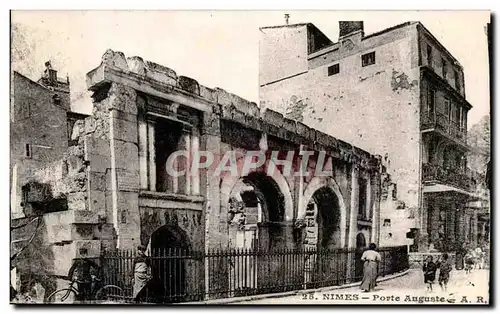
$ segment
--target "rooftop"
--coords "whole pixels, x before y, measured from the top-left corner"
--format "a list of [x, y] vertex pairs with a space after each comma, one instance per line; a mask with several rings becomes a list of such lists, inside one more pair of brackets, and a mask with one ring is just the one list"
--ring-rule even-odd
[[[440, 47], [440, 49], [446, 53], [450, 59], [452, 59], [455, 64], [461, 68], [463, 68], [458, 61], [435, 37], [420, 21], [407, 21], [400, 24], [386, 28], [382, 30], [363, 36], [362, 40], [364, 40], [382, 35], [398, 29], [412, 25], [416, 25], [421, 28], [424, 33], [433, 41]], [[285, 28], [293, 28], [297, 27], [306, 26], [310, 27], [314, 30], [316, 30], [323, 35], [328, 38], [320, 29], [316, 27], [313, 23], [308, 22], [306, 23], [299, 23], [293, 24], [261, 27], [260, 30], [268, 29]], [[338, 43], [332, 41], [332, 44], [327, 47], [322, 49], [327, 49], [332, 46]]]

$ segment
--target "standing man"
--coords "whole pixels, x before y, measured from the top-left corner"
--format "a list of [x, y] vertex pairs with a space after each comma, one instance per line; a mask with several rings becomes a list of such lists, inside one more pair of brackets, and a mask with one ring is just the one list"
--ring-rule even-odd
[[82, 301], [90, 299], [91, 295], [92, 287], [92, 276], [91, 271], [93, 267], [96, 271], [100, 267], [94, 262], [87, 257], [88, 251], [86, 248], [80, 248], [79, 251], [81, 258], [75, 259], [68, 273], [69, 280], [73, 280], [77, 281], [79, 294], [78, 295], [78, 299]]
[[457, 270], [462, 270], [464, 267], [464, 259], [466, 252], [467, 254], [466, 244], [463, 242], [457, 242], [456, 262], [456, 266], [455, 264]]

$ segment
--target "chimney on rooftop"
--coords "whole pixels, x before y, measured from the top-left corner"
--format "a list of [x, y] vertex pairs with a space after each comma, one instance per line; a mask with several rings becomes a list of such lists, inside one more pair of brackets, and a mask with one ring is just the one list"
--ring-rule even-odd
[[52, 68], [51, 63], [52, 62], [48, 61], [44, 63], [46, 68], [44, 72], [44, 77], [49, 81], [47, 82], [51, 85], [56, 85], [57, 83], [57, 71], [53, 69]]
[[364, 28], [363, 21], [339, 21], [339, 37], [343, 37], [359, 31], [363, 32]]

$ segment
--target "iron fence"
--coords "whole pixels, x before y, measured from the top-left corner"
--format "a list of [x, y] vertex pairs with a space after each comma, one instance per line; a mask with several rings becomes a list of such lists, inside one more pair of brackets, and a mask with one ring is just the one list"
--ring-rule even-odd
[[[267, 252], [249, 249], [215, 249], [204, 252], [174, 248], [170, 249], [153, 250], [148, 258], [151, 270], [151, 279], [138, 301], [158, 303], [174, 303], [273, 293], [340, 285], [361, 281], [363, 274], [362, 251], [355, 249], [305, 249], [301, 250], [291, 249], [278, 249]], [[133, 300], [133, 281], [135, 250], [104, 252], [100, 260], [103, 280], [107, 284], [116, 285], [123, 288], [126, 299]], [[379, 277], [403, 271], [409, 268], [407, 246], [382, 248], [378, 249], [382, 259], [379, 265]]]

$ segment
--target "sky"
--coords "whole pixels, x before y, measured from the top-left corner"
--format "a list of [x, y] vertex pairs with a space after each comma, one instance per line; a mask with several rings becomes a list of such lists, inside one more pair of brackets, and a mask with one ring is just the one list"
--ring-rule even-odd
[[451, 52], [464, 68], [466, 98], [474, 106], [469, 113], [469, 127], [490, 111], [487, 39], [485, 29], [490, 17], [488, 11], [11, 11], [12, 33], [12, 68], [34, 80], [39, 78], [44, 69], [44, 62], [50, 60], [62, 79], [68, 75], [71, 83], [72, 110], [90, 114], [92, 105], [85, 81], [85, 74], [99, 66], [102, 56], [107, 49], [123, 52], [126, 57], [138, 56], [171, 68], [179, 75], [189, 76], [208, 87], [219, 87], [258, 104], [258, 55], [259, 27], [285, 24], [284, 13], [290, 14], [290, 24], [308, 22], [313, 23], [335, 43], [338, 39], [338, 20], [364, 20], [365, 35], [408, 21], [420, 21]]

